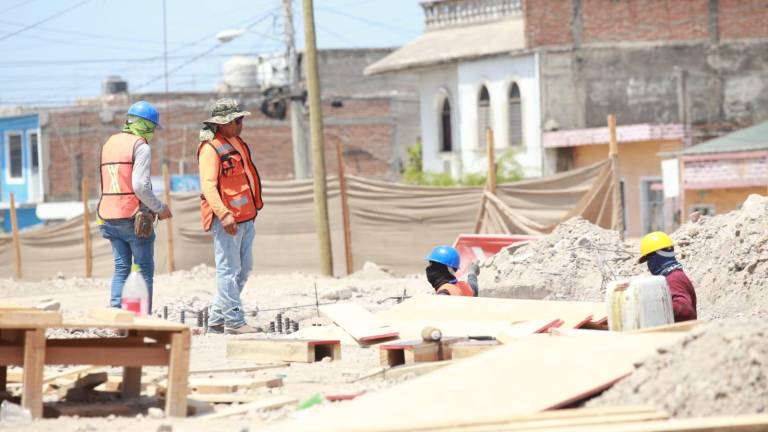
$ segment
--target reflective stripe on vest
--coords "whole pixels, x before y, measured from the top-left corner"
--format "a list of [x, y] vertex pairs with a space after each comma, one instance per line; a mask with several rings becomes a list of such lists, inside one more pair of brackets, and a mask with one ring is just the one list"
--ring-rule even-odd
[[[217, 188], [222, 202], [232, 215], [237, 223], [246, 222], [255, 218], [261, 205], [261, 187], [259, 175], [252, 163], [249, 150], [245, 144], [241, 142], [247, 154], [240, 154], [235, 147], [218, 134], [213, 140], [201, 143], [198, 149], [198, 160], [203, 145], [211, 145], [219, 157], [219, 172], [217, 180]], [[201, 214], [203, 222], [203, 226], [206, 231], [210, 229], [214, 216], [213, 211], [201, 193]], [[253, 185], [249, 179], [248, 172], [253, 177]]]
[[139, 141], [144, 142], [140, 137], [127, 133], [119, 133], [109, 138], [102, 148], [101, 155], [101, 196], [98, 207], [98, 214], [101, 219], [107, 220], [130, 219], [139, 211], [140, 201], [134, 192], [132, 184], [133, 161], [135, 144]]

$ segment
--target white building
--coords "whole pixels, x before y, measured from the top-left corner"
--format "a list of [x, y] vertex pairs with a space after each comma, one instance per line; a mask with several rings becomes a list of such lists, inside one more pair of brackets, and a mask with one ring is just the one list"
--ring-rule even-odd
[[366, 69], [365, 74], [408, 72], [418, 74], [419, 80], [424, 170], [448, 173], [457, 178], [466, 173], [487, 171], [486, 128], [494, 130], [494, 142], [497, 158], [512, 150], [526, 177], [542, 176], [543, 156], [541, 144], [541, 117], [538, 55], [525, 50], [525, 29], [520, 0], [434, 0], [423, 2], [426, 29], [424, 34]]

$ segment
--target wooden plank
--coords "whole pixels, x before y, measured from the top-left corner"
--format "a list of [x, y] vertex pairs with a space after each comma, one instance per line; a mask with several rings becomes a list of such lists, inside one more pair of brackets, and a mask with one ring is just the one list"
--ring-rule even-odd
[[473, 356], [486, 351], [497, 347], [501, 345], [499, 341], [483, 341], [467, 340], [458, 342], [452, 345], [451, 349], [452, 353], [452, 359], [461, 359]]
[[341, 358], [340, 344], [338, 340], [319, 341], [313, 340], [283, 339], [233, 339], [227, 341], [227, 359], [248, 360], [266, 362], [282, 361], [291, 362], [305, 362], [309, 363], [321, 360], [325, 357], [331, 357], [333, 361]]
[[558, 327], [563, 323], [560, 319], [555, 319], [551, 320], [534, 320], [515, 324], [501, 331], [495, 338], [501, 343], [510, 343], [517, 339], [537, 333], [542, 333], [550, 329]]
[[163, 366], [168, 364], [169, 352], [164, 345], [160, 345], [144, 347], [112, 347], [108, 349], [75, 345], [71, 346], [56, 346], [47, 348], [46, 364], [91, 364], [101, 366]]
[[[306, 431], [362, 432], [369, 431], [409, 431], [421, 428], [451, 427], [457, 425], [510, 421], [516, 416], [527, 415], [568, 405], [600, 391], [633, 371], [635, 363], [654, 353], [659, 347], [679, 340], [685, 334], [675, 333], [615, 334], [603, 337], [568, 337], [543, 334], [527, 337], [475, 356], [457, 361], [433, 372], [357, 399], [285, 425], [283, 429], [297, 432]], [[472, 409], [467, 409], [467, 397], [446, 398], [434, 397], [443, 394], [471, 395]]]
[[685, 332], [689, 331], [695, 327], [702, 324], [706, 322], [702, 320], [690, 320], [692, 321], [687, 321], [670, 324], [659, 326], [644, 328], [632, 331], [630, 333], [642, 333], [665, 332]]
[[649, 411], [636, 413], [582, 416], [563, 418], [552, 418], [533, 416], [527, 419], [520, 419], [515, 421], [472, 425], [465, 425], [453, 427], [423, 429], [419, 431], [440, 432], [495, 432], [501, 430], [513, 430], [517, 432], [538, 431], [547, 432], [554, 428], [558, 429], [564, 427], [568, 428], [593, 425], [605, 425], [635, 423], [651, 421], [665, 420], [669, 418], [668, 414], [664, 412]]
[[351, 303], [338, 303], [336, 304], [320, 306], [320, 312], [352, 336], [357, 342], [366, 344], [379, 342], [398, 337], [398, 332], [393, 328], [383, 323], [373, 314], [361, 306]]
[[4, 392], [7, 390], [8, 376], [7, 366], [0, 366], [0, 392]]
[[396, 366], [404, 364], [411, 364], [421, 362], [432, 362], [440, 360], [440, 342], [425, 342], [422, 340], [413, 340], [411, 341], [401, 341], [380, 345], [380, 361], [382, 366]]
[[105, 308], [93, 308], [89, 310], [89, 317], [96, 320], [107, 323], [133, 323], [135, 315], [131, 312], [115, 308]]
[[[187, 326], [154, 317], [135, 317], [133, 323], [106, 323], [82, 318], [75, 321], [60, 321], [41, 323], [39, 327], [63, 329], [98, 329], [131, 330], [156, 331], [173, 332], [188, 330]], [[5, 322], [0, 318], [0, 328], [5, 329], [22, 329], [29, 328], [31, 324], [23, 323]], [[42, 313], [61, 313], [56, 311], [38, 311]], [[0, 311], [0, 317], [4, 313]]]
[[224, 393], [233, 393], [242, 390], [249, 390], [263, 387], [270, 388], [282, 387], [283, 383], [282, 378], [276, 377], [271, 378], [253, 379], [234, 378], [226, 379], [215, 379], [197, 378], [189, 380], [188, 386], [191, 393], [209, 394]]
[[244, 404], [226, 408], [217, 412], [196, 417], [196, 419], [203, 420], [214, 420], [254, 411], [274, 409], [297, 403], [298, 399], [288, 396], [277, 396]]
[[186, 330], [185, 331], [173, 334], [171, 338], [171, 344], [170, 357], [168, 363], [168, 382], [165, 412], [169, 417], [183, 417], [187, 415], [187, 405], [188, 377], [191, 343], [190, 331]]
[[464, 297], [452, 296], [420, 295], [407, 300], [377, 315], [382, 321], [394, 326], [395, 322], [412, 321], [493, 321], [520, 322], [524, 321], [560, 319], [564, 321], [563, 328], [574, 328], [592, 314], [593, 320], [602, 319], [607, 314], [604, 302], [555, 301]]
[[61, 311], [42, 311], [33, 309], [29, 310], [22, 309], [20, 310], [0, 310], [0, 327], [5, 328], [38, 328], [62, 323], [62, 315]]
[[91, 372], [100, 367], [96, 366], [90, 365], [86, 366], [74, 367], [61, 372], [45, 376], [42, 383], [49, 383], [63, 378], [67, 378], [73, 376], [78, 376], [86, 373]]
[[768, 414], [756, 414], [752, 415], [723, 416], [717, 417], [696, 418], [622, 424], [603, 425], [573, 426], [546, 429], [545, 432], [763, 432], [768, 430]]
[[141, 382], [142, 372], [142, 367], [123, 367], [123, 376], [121, 392], [123, 399], [132, 398], [136, 398], [140, 396], [142, 384]]
[[24, 341], [24, 369], [22, 395], [22, 407], [29, 409], [33, 418], [42, 418], [42, 398], [43, 370], [46, 359], [45, 340], [45, 331], [40, 329], [26, 331]]

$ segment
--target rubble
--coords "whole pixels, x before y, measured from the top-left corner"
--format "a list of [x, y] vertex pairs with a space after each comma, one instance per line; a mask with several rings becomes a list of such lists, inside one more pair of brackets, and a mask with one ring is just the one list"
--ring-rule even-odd
[[642, 363], [633, 374], [621, 381], [603, 394], [589, 402], [587, 406], [608, 406], [642, 404], [652, 404], [676, 417], [694, 417], [762, 413], [768, 412], [768, 346], [765, 342], [768, 337], [768, 325], [764, 320], [752, 319], [724, 319], [694, 328], [682, 341], [662, 350]]

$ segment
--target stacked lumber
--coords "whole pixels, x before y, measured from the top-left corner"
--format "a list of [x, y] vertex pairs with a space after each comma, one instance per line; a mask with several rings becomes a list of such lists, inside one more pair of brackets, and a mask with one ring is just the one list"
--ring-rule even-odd
[[343, 329], [353, 337], [359, 344], [370, 344], [390, 340], [399, 336], [398, 332], [393, 328], [385, 324], [373, 314], [357, 304], [349, 303], [338, 303], [336, 304], [320, 306], [320, 313], [324, 316], [332, 320], [335, 324]]

